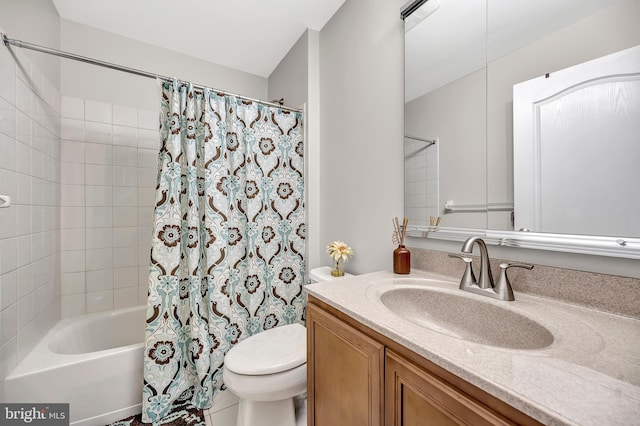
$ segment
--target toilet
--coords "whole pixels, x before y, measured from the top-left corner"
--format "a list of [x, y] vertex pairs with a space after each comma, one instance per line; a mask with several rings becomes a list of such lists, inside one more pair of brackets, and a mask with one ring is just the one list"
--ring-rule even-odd
[[[307, 424], [306, 414], [306, 329], [302, 324], [290, 324], [264, 331], [247, 338], [230, 349], [226, 354], [223, 370], [223, 380], [227, 388], [240, 399], [236, 426], [303, 426]], [[320, 267], [309, 272], [310, 282], [318, 282], [340, 278], [332, 277], [330, 267]]]

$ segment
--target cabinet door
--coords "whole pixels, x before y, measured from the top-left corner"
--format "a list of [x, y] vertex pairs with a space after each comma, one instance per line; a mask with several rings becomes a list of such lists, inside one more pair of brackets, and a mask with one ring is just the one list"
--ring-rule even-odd
[[385, 364], [386, 368], [386, 426], [435, 426], [468, 425], [476, 426], [485, 425], [508, 425], [513, 424], [479, 403], [471, 399], [450, 385], [446, 383], [387, 348]]
[[384, 377], [384, 345], [372, 339], [335, 317], [329, 314], [312, 304], [307, 304], [308, 364], [308, 414], [309, 426], [381, 426], [383, 421], [384, 399], [383, 381]]

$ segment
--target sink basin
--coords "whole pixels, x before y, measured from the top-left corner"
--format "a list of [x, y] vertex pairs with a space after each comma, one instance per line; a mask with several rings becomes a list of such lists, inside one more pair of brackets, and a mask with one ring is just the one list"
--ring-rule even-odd
[[[388, 290], [379, 296], [382, 304], [397, 315], [418, 325], [461, 339], [481, 344], [512, 349], [532, 350], [545, 348], [553, 343], [554, 337], [548, 329], [531, 319], [519, 313], [490, 302], [448, 290], [420, 287], [405, 287]], [[512, 302], [497, 302], [501, 303], [514, 303]]]

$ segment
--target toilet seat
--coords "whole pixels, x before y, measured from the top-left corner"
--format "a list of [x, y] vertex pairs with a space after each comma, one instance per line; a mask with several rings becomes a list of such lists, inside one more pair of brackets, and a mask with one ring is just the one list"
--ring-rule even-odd
[[257, 376], [278, 373], [293, 369], [306, 363], [306, 328], [300, 324], [292, 324], [274, 328], [254, 335], [239, 343], [227, 352], [225, 359], [225, 366], [229, 371], [239, 375]]

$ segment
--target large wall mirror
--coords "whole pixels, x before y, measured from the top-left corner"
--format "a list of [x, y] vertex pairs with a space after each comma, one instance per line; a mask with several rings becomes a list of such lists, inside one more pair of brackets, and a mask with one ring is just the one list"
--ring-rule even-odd
[[634, 258], [640, 258], [640, 52], [640, 0], [431, 0], [410, 2], [403, 8], [405, 31], [405, 214], [413, 225], [408, 235], [454, 240], [480, 234], [489, 242], [516, 246]]

